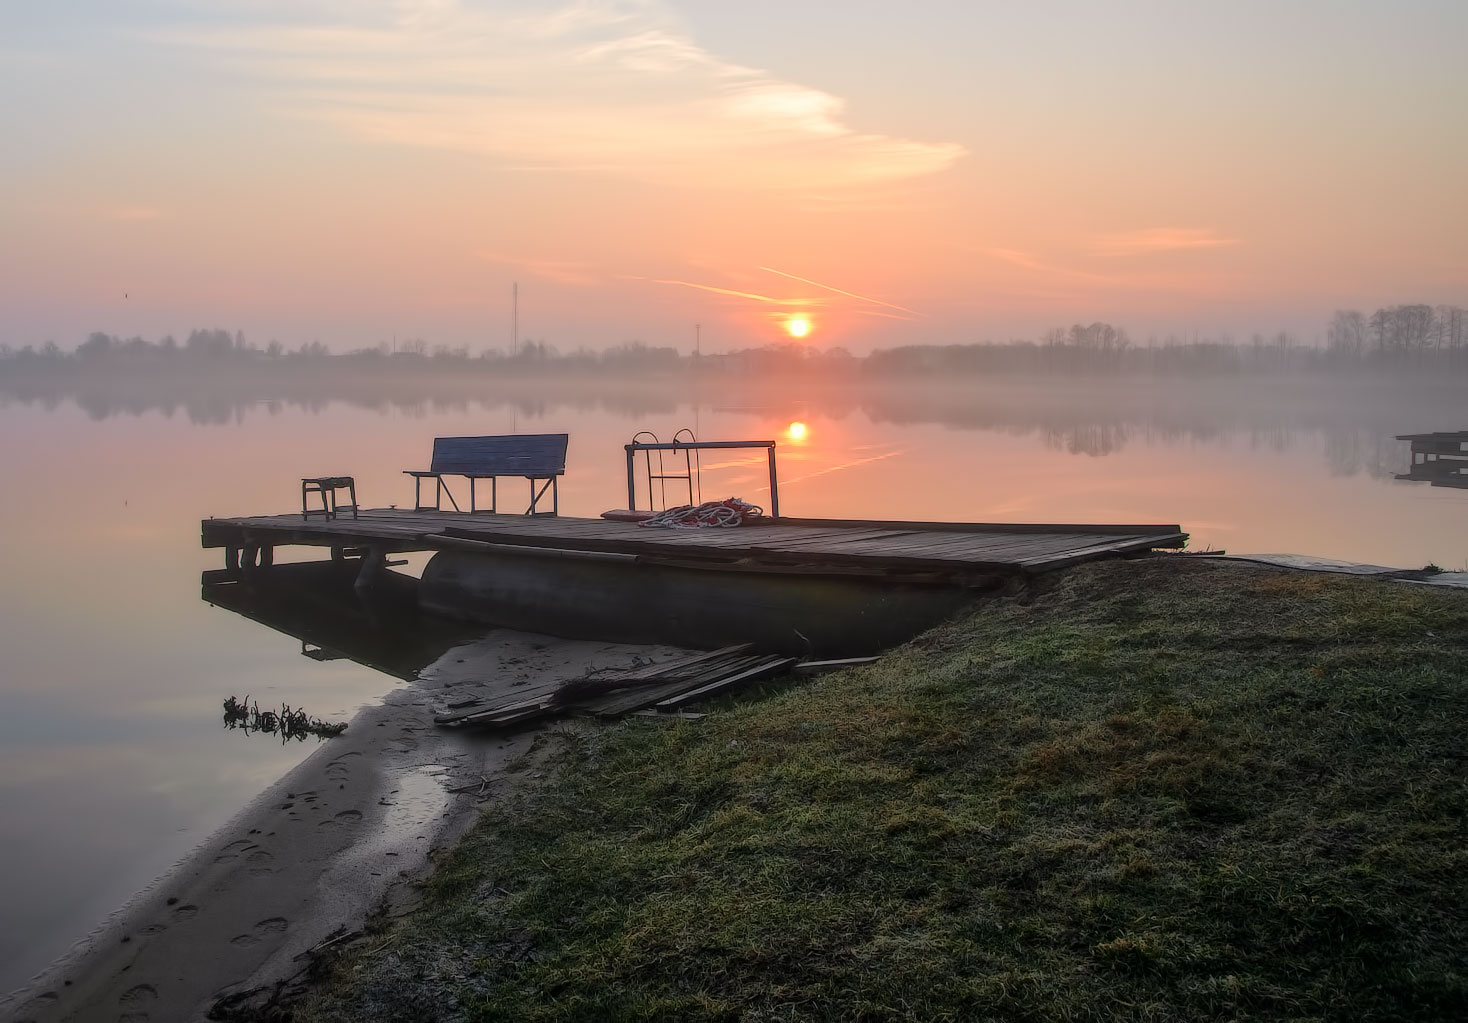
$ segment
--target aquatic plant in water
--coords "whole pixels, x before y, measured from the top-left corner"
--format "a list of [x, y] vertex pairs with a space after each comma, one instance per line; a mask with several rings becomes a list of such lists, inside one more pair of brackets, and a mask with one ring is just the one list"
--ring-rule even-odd
[[328, 722], [310, 716], [302, 709], [283, 704], [279, 712], [272, 710], [261, 711], [256, 703], [251, 703], [248, 695], [241, 701], [231, 695], [223, 701], [223, 718], [226, 729], [238, 729], [248, 733], [256, 732], [280, 735], [283, 743], [293, 739], [303, 741], [309, 734], [321, 739], [339, 736], [348, 727], [346, 722]]

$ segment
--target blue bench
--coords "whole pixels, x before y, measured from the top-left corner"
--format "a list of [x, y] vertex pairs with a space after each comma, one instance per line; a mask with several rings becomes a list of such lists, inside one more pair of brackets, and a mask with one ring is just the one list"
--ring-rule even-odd
[[[558, 477], [564, 473], [568, 434], [544, 434], [435, 438], [430, 470], [404, 470], [415, 479], [415, 511], [440, 510], [442, 498], [446, 494], [455, 512], [461, 510], [443, 480], [443, 476], [462, 476], [468, 478], [470, 486], [470, 512], [477, 512], [476, 482], [485, 479], [491, 480], [491, 504], [487, 512], [497, 512], [497, 477], [523, 477], [530, 483], [530, 503], [525, 515], [558, 514]], [[434, 504], [428, 505], [421, 501], [421, 484], [426, 477], [435, 480]], [[551, 493], [552, 507], [548, 512], [537, 507], [548, 489]]]

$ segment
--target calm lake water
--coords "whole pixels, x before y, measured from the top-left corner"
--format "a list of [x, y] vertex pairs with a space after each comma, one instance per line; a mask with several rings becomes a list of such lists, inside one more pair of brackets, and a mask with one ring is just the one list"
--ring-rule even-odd
[[[1394, 481], [1410, 460], [1396, 433], [1468, 429], [1461, 389], [1234, 385], [1224, 390], [1173, 385], [1004, 384], [995, 387], [685, 398], [675, 393], [594, 399], [357, 406], [270, 403], [115, 412], [71, 403], [0, 404], [0, 467], [7, 493], [0, 539], [0, 701], [0, 992], [22, 984], [234, 814], [245, 803], [315, 747], [221, 730], [220, 701], [249, 692], [263, 704], [289, 702], [327, 719], [345, 719], [398, 682], [350, 661], [303, 658], [300, 642], [200, 600], [200, 571], [222, 566], [221, 552], [199, 549], [199, 521], [206, 516], [285, 512], [298, 506], [300, 476], [352, 473], [364, 506], [406, 505], [413, 489], [402, 468], [425, 468], [434, 435], [566, 431], [571, 437], [562, 513], [589, 516], [626, 503], [622, 445], [641, 429], [666, 438], [688, 426], [703, 439], [777, 439], [782, 512], [788, 515], [1043, 522], [1180, 522], [1196, 549], [1300, 553], [1404, 567], [1468, 568], [1468, 492]], [[763, 453], [754, 461], [705, 457], [702, 495], [765, 502]]]

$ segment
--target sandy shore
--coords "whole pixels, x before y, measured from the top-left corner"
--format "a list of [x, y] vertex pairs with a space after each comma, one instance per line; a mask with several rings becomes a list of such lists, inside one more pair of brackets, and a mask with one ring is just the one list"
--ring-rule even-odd
[[468, 699], [491, 678], [499, 685], [548, 677], [573, 678], [588, 671], [676, 654], [670, 649], [574, 641], [499, 630], [476, 642], [451, 649], [413, 683], [392, 691], [381, 705], [362, 710], [342, 736], [327, 741], [152, 887], [0, 1009], [6, 1021], [126, 1021], [202, 1019], [219, 999], [269, 986], [302, 970], [301, 955], [343, 928], [354, 929], [374, 907], [410, 898], [410, 881], [426, 875], [434, 852], [448, 845], [474, 820], [477, 805], [504, 792], [518, 777], [509, 768], [531, 748], [536, 732], [506, 733], [442, 730], [431, 721], [447, 702]]

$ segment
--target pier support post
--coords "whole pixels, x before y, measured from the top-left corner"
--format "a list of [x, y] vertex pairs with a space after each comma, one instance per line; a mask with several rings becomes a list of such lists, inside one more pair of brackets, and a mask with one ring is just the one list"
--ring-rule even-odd
[[361, 564], [354, 582], [354, 590], [362, 592], [371, 588], [376, 580], [386, 568], [387, 562], [386, 550], [380, 546], [374, 545], [367, 548], [362, 555]]
[[235, 567], [244, 573], [248, 574], [257, 570], [268, 568], [273, 564], [273, 545], [248, 545], [236, 552], [237, 563]]

